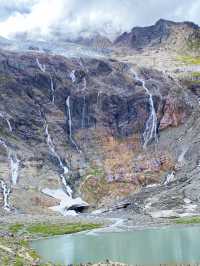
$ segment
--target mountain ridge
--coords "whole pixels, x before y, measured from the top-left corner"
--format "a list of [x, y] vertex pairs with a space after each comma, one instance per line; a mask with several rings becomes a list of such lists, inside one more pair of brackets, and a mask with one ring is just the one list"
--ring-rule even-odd
[[[197, 31], [199, 31], [199, 26], [192, 22], [175, 22], [167, 20], [160, 19], [153, 25], [145, 27], [134, 27], [129, 33], [127, 32], [123, 33], [114, 41], [114, 45], [118, 47], [125, 47], [133, 49], [142, 49], [146, 47], [157, 47], [161, 46], [166, 45], [170, 46], [170, 42], [172, 42], [172, 46], [177, 46], [177, 50], [181, 46], [186, 45], [186, 42], [190, 37], [193, 34]], [[180, 43], [179, 39], [185, 43]], [[170, 39], [171, 35], [173, 37]], [[176, 40], [176, 42], [173, 41]]]

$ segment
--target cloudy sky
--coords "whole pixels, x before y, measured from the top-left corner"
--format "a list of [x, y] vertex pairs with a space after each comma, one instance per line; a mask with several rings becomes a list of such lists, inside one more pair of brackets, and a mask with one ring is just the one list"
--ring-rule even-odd
[[134, 26], [150, 25], [160, 18], [169, 19], [177, 21], [183, 21], [188, 20], [200, 24], [200, 0], [114, 0], [0, 0], [0, 36], [6, 37], [10, 37], [16, 33], [20, 33], [27, 32], [31, 35], [36, 36], [50, 36], [53, 32], [58, 31], [63, 32], [67, 35], [74, 36], [84, 32], [94, 32], [96, 31], [107, 34], [115, 34], [124, 31], [128, 31]]

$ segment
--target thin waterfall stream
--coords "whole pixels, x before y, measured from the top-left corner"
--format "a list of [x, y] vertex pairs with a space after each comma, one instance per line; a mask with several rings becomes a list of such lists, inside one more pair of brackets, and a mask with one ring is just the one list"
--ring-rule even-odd
[[[7, 153], [7, 156], [9, 164], [10, 167], [9, 167], [11, 182], [12, 185], [16, 185], [18, 181], [19, 175], [20, 160], [19, 160], [17, 155], [15, 151], [9, 147], [9, 145], [2, 139], [0, 139], [0, 145], [2, 145], [5, 149]], [[11, 211], [11, 208], [9, 200], [10, 195], [11, 191], [11, 187], [2, 179], [0, 179], [0, 187], [2, 191], [3, 197], [3, 203], [4, 201], [3, 208], [7, 211]], [[13, 132], [13, 129], [11, 125], [10, 120], [8, 117], [8, 115], [3, 113], [4, 112], [0, 112], [0, 117], [6, 120], [8, 128], [10, 132]]]
[[64, 215], [64, 216], [71, 215], [77, 215], [76, 211], [73, 210], [73, 208], [86, 207], [89, 205], [80, 198], [75, 198], [75, 200], [72, 196], [72, 192], [73, 192], [71, 188], [67, 183], [67, 179], [69, 179], [69, 170], [68, 166], [64, 165], [59, 155], [56, 151], [54, 144], [48, 129], [48, 124], [49, 123], [45, 122], [45, 127], [46, 139], [49, 149], [53, 156], [54, 156], [58, 159], [60, 166], [63, 169], [62, 174], [60, 174], [60, 180], [63, 186], [63, 189], [52, 189], [46, 188], [42, 190], [43, 193], [47, 195], [51, 196], [59, 200], [60, 200], [60, 204], [57, 206], [50, 207], [53, 211], [57, 211]]
[[8, 159], [10, 166], [11, 181], [13, 185], [16, 185], [18, 180], [19, 172], [19, 167], [20, 161], [17, 156], [15, 152], [8, 146], [4, 140], [0, 139], [0, 145], [2, 145], [5, 149], [7, 151]]
[[69, 135], [71, 143], [75, 146], [76, 150], [80, 153], [81, 152], [78, 146], [73, 138], [72, 133], [72, 122], [71, 109], [70, 100], [70, 96], [68, 96], [66, 100], [66, 104], [68, 115], [68, 121], [69, 131]]
[[7, 115], [1, 112], [0, 113], [0, 117], [5, 120], [8, 126], [10, 132], [14, 131], [13, 130], [11, 125], [10, 120], [7, 116]]
[[69, 172], [69, 168], [65, 165], [64, 164], [59, 155], [56, 151], [55, 146], [54, 147], [53, 141], [49, 132], [48, 125], [47, 121], [45, 119], [45, 127], [46, 141], [50, 151], [55, 158], [57, 158], [59, 165], [62, 170], [62, 174], [60, 174], [60, 179], [66, 193], [67, 193], [71, 198], [72, 192], [71, 188], [67, 185], [65, 174], [66, 176]]
[[36, 58], [36, 62], [38, 67], [41, 71], [41, 72], [45, 73], [46, 71], [46, 66], [40, 63], [38, 58]]
[[6, 183], [3, 179], [0, 179], [0, 189], [2, 190], [3, 196], [3, 209], [9, 212], [11, 211], [11, 208], [9, 199], [11, 191], [10, 186], [7, 184]]
[[55, 90], [53, 80], [51, 74], [50, 76], [50, 87], [52, 96], [52, 100], [51, 100], [54, 105], [55, 102]]
[[[55, 101], [55, 89], [53, 79], [51, 73], [48, 73], [50, 80], [50, 89], [51, 97], [51, 101], [54, 105]], [[41, 72], [46, 73], [46, 66], [45, 64], [41, 64], [38, 58], [36, 58], [36, 61], [37, 65]]]
[[142, 86], [145, 91], [149, 97], [150, 114], [147, 120], [145, 125], [145, 129], [143, 133], [143, 137], [144, 141], [143, 147], [146, 148], [148, 144], [150, 144], [153, 140], [157, 142], [158, 141], [157, 132], [157, 117], [152, 95], [149, 89], [148, 89], [144, 80], [138, 76], [138, 74], [134, 71], [136, 70], [131, 69], [132, 74], [133, 73], [136, 80], [142, 83]]
[[51, 210], [58, 212], [65, 216], [70, 215], [77, 215], [76, 211], [73, 209], [76, 209], [89, 206], [88, 205], [88, 204], [78, 197], [79, 198], [73, 198], [72, 195], [73, 191], [69, 185], [69, 180], [70, 176], [69, 175], [70, 169], [68, 165], [70, 163], [64, 163], [56, 149], [53, 139], [49, 131], [49, 125], [44, 113], [42, 110], [42, 108], [39, 103], [36, 104], [38, 104], [40, 116], [43, 121], [46, 139], [46, 142], [48, 146], [50, 153], [56, 158], [59, 163], [59, 166], [63, 173], [59, 173], [59, 180], [62, 185], [62, 187], [57, 189], [52, 189], [46, 188], [42, 189], [42, 192], [47, 195], [59, 200], [60, 204], [56, 206], [50, 207]]

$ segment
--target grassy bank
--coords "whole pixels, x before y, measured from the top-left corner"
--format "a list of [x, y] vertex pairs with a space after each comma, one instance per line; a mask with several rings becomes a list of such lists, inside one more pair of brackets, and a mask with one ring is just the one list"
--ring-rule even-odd
[[12, 225], [9, 227], [9, 231], [16, 234], [22, 233], [33, 236], [33, 237], [38, 236], [45, 236], [43, 237], [49, 236], [62, 235], [67, 234], [74, 233], [86, 230], [91, 230], [97, 228], [98, 228], [102, 225], [96, 224], [84, 224], [80, 223], [72, 224], [74, 223], [66, 224], [43, 224], [37, 223], [39, 224], [28, 225], [20, 224], [16, 224]]
[[200, 65], [200, 59], [199, 55], [198, 57], [189, 56], [189, 55], [187, 56], [179, 56], [177, 57], [177, 61], [184, 63], [188, 65]]
[[199, 224], [200, 222], [200, 217], [191, 217], [187, 218], [179, 218], [174, 220], [174, 223], [177, 224]]
[[27, 224], [22, 224], [16, 223], [18, 224], [6, 225], [1, 225], [0, 230], [1, 235], [0, 238], [0, 266], [30, 266], [34, 265], [41, 266], [51, 266], [51, 264], [41, 264], [40, 259], [36, 252], [29, 247], [29, 240], [38, 238], [39, 237], [43, 237], [59, 235], [74, 233], [82, 231], [87, 230], [98, 228], [102, 225], [98, 224], [86, 223], [52, 224], [43, 223]]

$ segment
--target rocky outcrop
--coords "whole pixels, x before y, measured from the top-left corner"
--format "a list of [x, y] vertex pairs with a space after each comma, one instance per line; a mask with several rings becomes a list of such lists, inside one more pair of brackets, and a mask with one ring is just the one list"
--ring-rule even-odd
[[184, 120], [187, 116], [187, 108], [185, 108], [185, 106], [184, 102], [177, 102], [177, 100], [171, 97], [167, 97], [166, 100], [163, 111], [164, 114], [160, 122], [160, 127], [159, 127], [161, 130], [169, 127], [176, 127], [184, 123]]
[[96, 33], [90, 36], [86, 37], [80, 37], [75, 40], [73, 40], [73, 42], [85, 45], [91, 47], [92, 47], [96, 49], [108, 49], [112, 47], [112, 42], [106, 37]]
[[[19, 176], [17, 185], [12, 186], [12, 191], [10, 199], [15, 208], [21, 211], [42, 213], [48, 211], [47, 207], [57, 200], [47, 200], [47, 196], [42, 193], [43, 188], [59, 188], [64, 167], [69, 168], [69, 176], [66, 181], [77, 193], [81, 193], [84, 199], [96, 204], [105, 204], [109, 197], [114, 199], [133, 193], [142, 186], [157, 182], [163, 174], [174, 167], [168, 154], [158, 156], [153, 152], [151, 158], [136, 156], [141, 149], [143, 141], [143, 132], [150, 129], [146, 125], [152, 112], [152, 100], [157, 119], [157, 130], [181, 124], [188, 117], [191, 108], [179, 94], [180, 89], [172, 79], [160, 72], [147, 69], [134, 69], [145, 83], [145, 85], [134, 76], [130, 70], [132, 66], [112, 59], [81, 59], [77, 58], [69, 59], [59, 56], [52, 56], [35, 52], [25, 53], [19, 53], [0, 51], [0, 112], [6, 116], [0, 117], [0, 138], [4, 140], [7, 146], [16, 154], [19, 161]], [[1, 161], [0, 171], [1, 176], [7, 183], [11, 183], [8, 155], [5, 147], [0, 145]], [[12, 129], [11, 131], [5, 118], [8, 118]], [[176, 98], [174, 103], [171, 99], [171, 95]], [[169, 115], [174, 121], [169, 121]], [[184, 116], [182, 108], [184, 104]]]
[[177, 46], [181, 45], [180, 41], [184, 41], [186, 45], [185, 40], [189, 40], [194, 34], [199, 27], [196, 24], [189, 22], [178, 23], [161, 19], [155, 23], [156, 24], [151, 26], [145, 27], [134, 27], [130, 33], [125, 32], [116, 39], [114, 44], [118, 47], [126, 47], [136, 49], [142, 49], [146, 47], [164, 47], [165, 44], [170, 45], [170, 43], [179, 48], [181, 48]]

